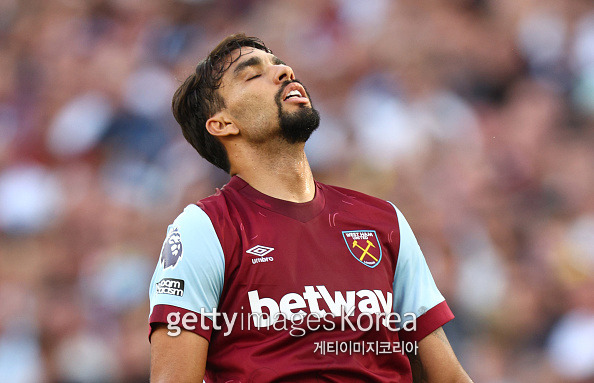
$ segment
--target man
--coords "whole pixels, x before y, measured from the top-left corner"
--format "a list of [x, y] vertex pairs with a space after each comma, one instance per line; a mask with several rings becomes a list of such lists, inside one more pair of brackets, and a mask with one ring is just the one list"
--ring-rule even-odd
[[303, 146], [320, 121], [304, 86], [295, 79], [293, 71], [272, 53], [259, 39], [237, 34], [224, 39], [174, 94], [173, 112], [186, 138], [204, 158], [231, 174], [231, 181], [214, 195], [186, 208], [170, 227], [151, 284], [151, 377], [153, 382], [254, 382], [411, 382], [465, 382], [470, 380], [455, 357], [441, 326], [454, 317], [435, 285], [412, 232], [401, 212], [393, 204], [363, 194], [314, 182]]

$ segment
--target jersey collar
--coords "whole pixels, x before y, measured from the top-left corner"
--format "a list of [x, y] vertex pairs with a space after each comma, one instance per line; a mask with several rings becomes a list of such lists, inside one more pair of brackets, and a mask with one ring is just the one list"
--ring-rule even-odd
[[229, 182], [224, 188], [230, 188], [235, 190], [246, 198], [263, 208], [297, 220], [303, 222], [307, 222], [319, 214], [324, 209], [325, 203], [324, 195], [319, 183], [315, 182], [316, 188], [314, 197], [311, 201], [303, 203], [298, 203], [275, 198], [262, 193], [251, 186], [244, 180], [237, 176], [233, 176]]

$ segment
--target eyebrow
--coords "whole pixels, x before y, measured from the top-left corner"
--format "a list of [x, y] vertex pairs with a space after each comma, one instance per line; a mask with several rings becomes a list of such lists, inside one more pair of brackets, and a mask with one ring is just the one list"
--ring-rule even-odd
[[[234, 77], [236, 77], [243, 71], [247, 68], [250, 67], [259, 66], [263, 64], [263, 60], [259, 57], [254, 56], [238, 64], [234, 71], [233, 70]], [[282, 60], [275, 56], [273, 56], [271, 60], [274, 65], [286, 65]]]

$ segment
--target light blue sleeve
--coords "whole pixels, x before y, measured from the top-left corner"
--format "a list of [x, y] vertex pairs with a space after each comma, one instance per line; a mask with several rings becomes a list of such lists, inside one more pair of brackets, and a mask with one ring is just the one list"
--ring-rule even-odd
[[170, 305], [200, 313], [200, 309], [204, 308], [205, 312], [211, 313], [218, 305], [224, 281], [225, 260], [222, 248], [217, 235], [208, 215], [196, 205], [188, 205], [168, 228], [167, 233], [155, 271], [151, 281], [149, 292], [151, 315], [156, 305]]
[[400, 245], [393, 285], [393, 308], [395, 312], [402, 316], [407, 313], [413, 313], [418, 317], [445, 300], [435, 283], [428, 267], [426, 261], [410, 226], [399, 209], [390, 202], [396, 211], [400, 230]]

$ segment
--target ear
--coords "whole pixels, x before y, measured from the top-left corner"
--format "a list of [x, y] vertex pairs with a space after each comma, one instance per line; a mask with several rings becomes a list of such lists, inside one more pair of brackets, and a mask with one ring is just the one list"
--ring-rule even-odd
[[223, 113], [219, 112], [212, 117], [206, 121], [206, 129], [211, 135], [220, 137], [236, 135], [239, 134], [239, 130], [232, 120]]

